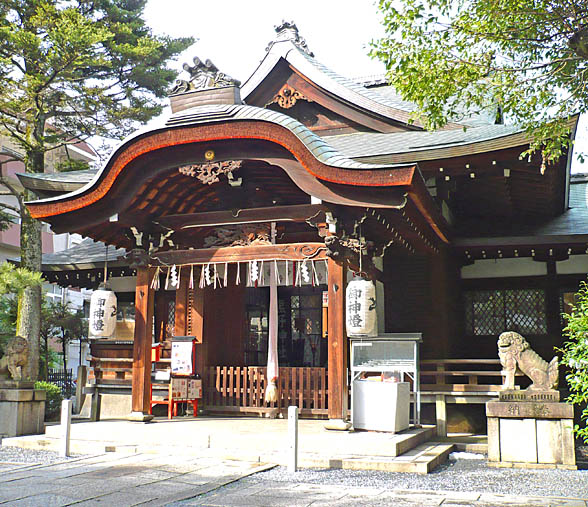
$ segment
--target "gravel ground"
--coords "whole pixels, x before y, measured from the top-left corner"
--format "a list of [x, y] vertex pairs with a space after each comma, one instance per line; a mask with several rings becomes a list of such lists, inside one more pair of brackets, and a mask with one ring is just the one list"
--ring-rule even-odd
[[0, 446], [0, 463], [13, 463], [36, 464], [42, 464], [44, 465], [56, 463], [78, 458], [81, 456], [72, 456], [68, 458], [62, 457], [56, 452], [47, 450], [37, 450], [25, 449], [17, 447], [5, 446]]
[[242, 479], [239, 483], [257, 483], [267, 481], [340, 485], [355, 487], [372, 487], [393, 490], [444, 490], [532, 496], [555, 496], [579, 498], [588, 498], [588, 470], [569, 471], [563, 470], [496, 469], [487, 467], [485, 456], [467, 453], [452, 453], [448, 461], [431, 473], [426, 475], [416, 474], [343, 470], [303, 469], [293, 474], [289, 473], [285, 467], [279, 467]]

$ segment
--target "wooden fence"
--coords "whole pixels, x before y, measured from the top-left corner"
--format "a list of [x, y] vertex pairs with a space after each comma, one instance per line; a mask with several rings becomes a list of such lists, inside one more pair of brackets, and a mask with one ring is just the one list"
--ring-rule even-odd
[[204, 380], [204, 403], [206, 408], [213, 411], [242, 412], [254, 412], [258, 413], [284, 411], [291, 405], [297, 405], [301, 413], [305, 415], [327, 415], [327, 368], [305, 367], [293, 368], [281, 367], [279, 373], [278, 402], [267, 404], [264, 400], [264, 395], [267, 384], [266, 367], [235, 367], [219, 366], [206, 369]]

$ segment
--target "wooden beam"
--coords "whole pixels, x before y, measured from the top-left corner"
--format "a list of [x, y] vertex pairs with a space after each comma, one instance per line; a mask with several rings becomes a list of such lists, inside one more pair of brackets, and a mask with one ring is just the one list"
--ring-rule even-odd
[[154, 293], [150, 288], [150, 269], [141, 266], [137, 271], [137, 279], [135, 305], [135, 327], [133, 349], [132, 394], [132, 410], [134, 414], [149, 414], [151, 380], [151, 359], [152, 327], [154, 300]]
[[319, 260], [327, 258], [326, 254], [327, 250], [324, 243], [318, 243], [241, 246], [185, 250], [171, 250], [153, 254], [151, 258], [151, 265], [180, 265], [210, 263], [221, 263], [225, 262], [232, 263], [253, 260]]
[[324, 213], [329, 211], [329, 207], [319, 204], [304, 204], [300, 205], [279, 206], [243, 209], [236, 212], [229, 210], [165, 216], [154, 219], [153, 222], [167, 228], [176, 230], [197, 227], [203, 227], [244, 224], [249, 223], [275, 222], [282, 221], [303, 222], [310, 219], [324, 221]]
[[345, 325], [345, 280], [346, 272], [344, 263], [329, 259], [328, 264], [328, 413], [329, 419], [346, 419], [348, 406], [347, 369], [347, 341]]
[[521, 236], [512, 236], [480, 238], [457, 238], [452, 246], [456, 250], [464, 250], [469, 248], [512, 247], [526, 247], [549, 246], [584, 245], [588, 242], [588, 234], [579, 234], [575, 235], [563, 234], [555, 234], [551, 235]]

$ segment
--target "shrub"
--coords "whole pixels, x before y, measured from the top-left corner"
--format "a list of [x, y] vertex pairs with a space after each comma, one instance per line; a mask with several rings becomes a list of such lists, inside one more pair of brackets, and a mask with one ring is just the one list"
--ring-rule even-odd
[[63, 397], [59, 386], [50, 382], [42, 381], [37, 381], [35, 384], [35, 389], [42, 389], [46, 391], [45, 418], [47, 420], [52, 420], [60, 413]]
[[584, 442], [588, 443], [588, 324], [588, 285], [582, 281], [579, 292], [575, 295], [575, 303], [570, 314], [562, 314], [567, 323], [563, 334], [569, 339], [565, 343], [563, 348], [558, 350], [563, 354], [562, 361], [569, 369], [566, 375], [566, 380], [571, 393], [567, 401], [575, 405], [579, 405], [581, 409], [581, 425], [575, 425], [575, 432]]

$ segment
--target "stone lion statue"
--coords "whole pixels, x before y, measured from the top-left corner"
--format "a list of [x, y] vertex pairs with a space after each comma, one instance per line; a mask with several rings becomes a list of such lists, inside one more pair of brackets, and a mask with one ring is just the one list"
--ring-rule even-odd
[[5, 349], [5, 355], [0, 360], [0, 379], [2, 376], [10, 378], [10, 376], [15, 380], [22, 380], [22, 372], [26, 367], [28, 363], [29, 352], [28, 343], [26, 339], [20, 336], [17, 336], [9, 342]]
[[536, 352], [531, 349], [529, 344], [523, 336], [515, 332], [504, 332], [499, 336], [498, 343], [498, 353], [501, 363], [506, 375], [503, 387], [503, 389], [514, 389], [515, 385], [515, 375], [517, 367], [533, 381], [528, 390], [549, 390], [556, 389], [558, 385], [558, 360], [557, 355], [548, 363], [539, 356]]

